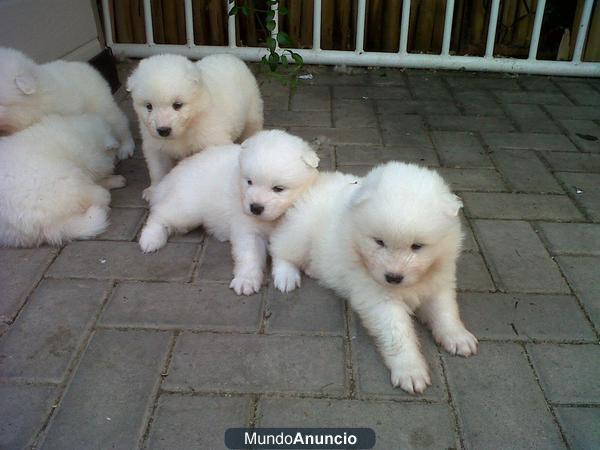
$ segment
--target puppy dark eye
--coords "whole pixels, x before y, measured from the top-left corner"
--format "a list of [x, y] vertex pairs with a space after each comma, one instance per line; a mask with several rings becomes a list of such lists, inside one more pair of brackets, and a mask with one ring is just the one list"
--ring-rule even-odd
[[176, 111], [181, 109], [183, 105], [184, 104], [180, 102], [176, 102], [172, 104], [173, 109], [176, 110]]
[[420, 249], [425, 245], [417, 243], [416, 243], [411, 245], [411, 249], [414, 251], [418, 251]]
[[151, 103], [148, 103], [144, 106], [146, 106], [146, 108], [148, 111], [152, 111], [153, 107]]
[[385, 244], [383, 240], [376, 238], [374, 238], [375, 243], [381, 247], [385, 247]]
[[277, 193], [279, 193], [285, 190], [285, 187], [281, 186], [276, 186], [272, 188], [273, 191]]
[[252, 180], [248, 179], [247, 182], [248, 185], [252, 185], [253, 184]]

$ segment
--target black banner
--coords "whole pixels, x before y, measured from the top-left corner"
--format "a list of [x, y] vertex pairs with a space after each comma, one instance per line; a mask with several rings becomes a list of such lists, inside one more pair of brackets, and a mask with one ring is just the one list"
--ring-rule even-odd
[[321, 449], [371, 449], [375, 445], [376, 439], [375, 432], [368, 428], [232, 428], [225, 431], [225, 444], [228, 449]]

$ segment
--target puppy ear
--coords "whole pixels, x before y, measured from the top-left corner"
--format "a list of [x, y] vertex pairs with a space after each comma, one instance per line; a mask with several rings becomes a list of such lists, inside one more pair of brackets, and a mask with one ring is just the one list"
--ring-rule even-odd
[[446, 213], [450, 216], [457, 216], [460, 210], [463, 206], [462, 200], [458, 196], [451, 194], [446, 198], [444, 207]]
[[353, 208], [358, 206], [369, 200], [371, 197], [371, 190], [367, 186], [363, 185], [354, 193], [350, 200], [350, 206]]
[[126, 87], [126, 91], [130, 94], [135, 87], [135, 86], [137, 78], [136, 73], [137, 75], [137, 70], [136, 70], [128, 77]]
[[36, 80], [33, 74], [29, 73], [21, 74], [16, 77], [14, 81], [17, 87], [23, 94], [28, 95], [33, 94], [36, 90]]
[[320, 160], [316, 153], [316, 152], [311, 149], [307, 149], [302, 152], [301, 158], [309, 167], [313, 168], [317, 168]]

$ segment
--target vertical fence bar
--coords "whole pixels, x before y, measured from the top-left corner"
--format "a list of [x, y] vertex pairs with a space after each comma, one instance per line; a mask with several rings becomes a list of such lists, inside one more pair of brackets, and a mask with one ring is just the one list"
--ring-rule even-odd
[[149, 45], [154, 45], [154, 39], [152, 19], [151, 0], [144, 0], [144, 16], [145, 22], [146, 44]]
[[454, 8], [455, 0], [447, 0], [446, 3], [445, 19], [444, 24], [444, 30], [442, 48], [441, 55], [449, 55], [450, 44], [452, 31]]
[[356, 41], [355, 48], [355, 53], [362, 53], [364, 49], [365, 22], [366, 14], [366, 0], [358, 0], [357, 23]]
[[399, 53], [402, 54], [407, 54], [407, 49], [408, 37], [410, 18], [410, 0], [403, 0], [400, 34]]
[[279, 14], [277, 13], [278, 5], [273, 3], [270, 7], [271, 11], [275, 13], [274, 14], [273, 20], [275, 21], [275, 27], [271, 33], [275, 40], [276, 45], [276, 49], [279, 50], [279, 43], [277, 39], [277, 35], [279, 31]]
[[528, 60], [535, 60], [537, 56], [540, 35], [543, 19], [545, 8], [546, 0], [538, 0], [536, 8], [536, 12], [534, 22], [531, 39]]
[[187, 44], [190, 48], [195, 45], [194, 40], [193, 17], [192, 0], [185, 0], [185, 11], [186, 31]]
[[313, 50], [321, 50], [321, 11], [322, 7], [321, 4], [321, 0], [314, 0], [313, 11]]
[[498, 18], [500, 4], [500, 0], [492, 0], [491, 7], [487, 38], [486, 46], [485, 57], [492, 59], [493, 55]]
[[586, 0], [583, 9], [578, 29], [575, 47], [572, 60], [575, 64], [581, 62], [582, 55], [586, 40], [589, 23], [593, 6], [594, 0]]
[[[228, 15], [228, 47], [231, 48], [236, 48], [236, 16], [234, 15]], [[224, 0], [226, 5], [226, 10], [228, 14], [229, 14], [230, 10], [236, 5], [233, 3], [229, 4], [228, 0]]]
[[110, 15], [109, 2], [108, 0], [102, 0], [102, 9], [104, 21], [105, 35], [105, 40], [108, 47], [112, 46], [114, 42], [114, 39], [112, 27], [112, 20]]

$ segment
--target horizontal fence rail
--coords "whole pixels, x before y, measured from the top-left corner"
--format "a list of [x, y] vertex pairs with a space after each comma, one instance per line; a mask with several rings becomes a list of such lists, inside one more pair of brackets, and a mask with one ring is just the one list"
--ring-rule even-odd
[[[358, 0], [356, 39], [354, 51], [321, 49], [321, 0], [314, 0], [313, 25], [313, 49], [291, 49], [301, 56], [306, 64], [317, 64], [396, 67], [412, 68], [504, 72], [555, 75], [600, 77], [600, 62], [582, 62], [582, 54], [585, 46], [595, 0], [585, 0], [577, 33], [572, 61], [559, 61], [537, 60], [537, 54], [546, 0], [538, 0], [528, 55], [526, 59], [493, 56], [501, 0], [492, 0], [484, 56], [462, 56], [450, 54], [454, 8], [454, 0], [446, 0], [442, 46], [441, 54], [427, 54], [411, 53], [407, 52], [411, 1], [403, 0], [398, 53], [364, 51], [366, 12], [366, 0]], [[154, 40], [151, 0], [144, 0], [144, 15], [146, 42], [141, 44], [118, 43], [114, 41], [109, 5], [109, 0], [102, 0], [106, 44], [118, 55], [141, 58], [161, 53], [175, 53], [196, 58], [218, 53], [229, 53], [248, 61], [260, 61], [263, 56], [268, 54], [268, 50], [262, 47], [241, 47], [236, 44], [236, 19], [234, 15], [228, 18], [228, 45], [219, 46], [195, 45], [191, 0], [185, 0], [186, 45], [156, 44]], [[228, 9], [233, 5], [224, 0]]]

